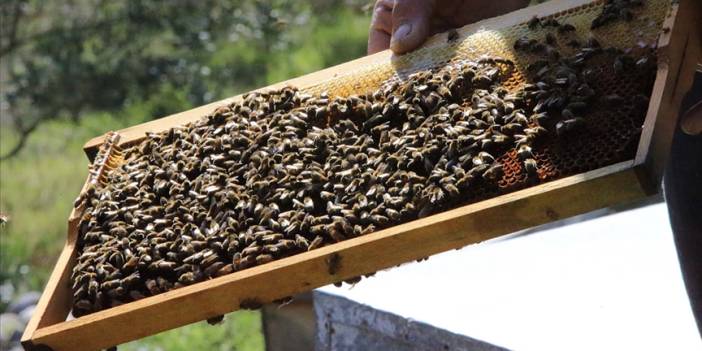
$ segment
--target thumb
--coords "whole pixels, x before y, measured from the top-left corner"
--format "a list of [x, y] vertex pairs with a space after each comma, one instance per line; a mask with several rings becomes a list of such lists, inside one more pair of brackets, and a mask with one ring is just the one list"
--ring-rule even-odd
[[396, 0], [392, 13], [393, 30], [390, 45], [391, 50], [397, 54], [402, 54], [417, 48], [426, 40], [430, 33], [429, 23], [434, 11], [435, 0]]
[[685, 114], [681, 123], [681, 127], [684, 132], [691, 135], [702, 135], [702, 102], [699, 102], [689, 110]]

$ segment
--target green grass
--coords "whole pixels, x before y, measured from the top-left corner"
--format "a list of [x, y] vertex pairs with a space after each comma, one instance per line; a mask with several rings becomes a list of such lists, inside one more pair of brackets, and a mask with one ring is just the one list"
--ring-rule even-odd
[[240, 311], [227, 315], [224, 322], [218, 325], [212, 326], [205, 322], [201, 322], [159, 334], [134, 342], [119, 346], [119, 351], [159, 351], [182, 350], [206, 350], [219, 351], [242, 350], [264, 350], [264, 340], [261, 329], [261, 319], [259, 311]]
[[[31, 135], [27, 144], [18, 155], [0, 163], [0, 212], [9, 216], [9, 221], [0, 231], [0, 254], [2, 258], [2, 278], [11, 280], [19, 290], [36, 289], [42, 288], [66, 238], [66, 224], [73, 202], [86, 178], [88, 162], [82, 151], [82, 144], [91, 137], [102, 133], [104, 129], [119, 128], [126, 123], [98, 115], [78, 125], [67, 122], [54, 121], [43, 124]], [[0, 130], [0, 153], [15, 143], [15, 135], [3, 126]]]

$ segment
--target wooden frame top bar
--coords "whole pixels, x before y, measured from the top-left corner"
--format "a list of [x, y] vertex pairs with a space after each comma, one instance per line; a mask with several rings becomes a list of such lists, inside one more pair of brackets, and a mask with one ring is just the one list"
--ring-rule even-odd
[[[393, 55], [391, 51], [386, 50], [375, 54], [363, 57], [325, 69], [255, 90], [260, 91], [284, 87], [284, 86], [309, 87], [317, 85], [321, 82], [331, 80], [348, 74], [364, 66], [390, 63], [397, 68], [405, 65], [406, 57]], [[517, 25], [535, 16], [546, 16], [558, 13], [593, 2], [593, 0], [556, 0], [525, 8], [505, 15], [487, 19], [460, 28], [461, 33], [472, 33], [482, 30], [498, 29]], [[122, 138], [123, 143], [129, 144], [143, 138], [146, 132], [159, 132], [175, 126], [181, 125], [198, 120], [218, 107], [236, 101], [244, 94], [240, 94], [185, 111], [130, 127], [118, 131]], [[104, 136], [98, 136], [88, 141], [84, 146], [84, 150], [91, 160], [97, 149], [104, 140]], [[439, 34], [431, 38], [424, 44], [423, 49], [429, 49], [444, 44], [445, 38]]]

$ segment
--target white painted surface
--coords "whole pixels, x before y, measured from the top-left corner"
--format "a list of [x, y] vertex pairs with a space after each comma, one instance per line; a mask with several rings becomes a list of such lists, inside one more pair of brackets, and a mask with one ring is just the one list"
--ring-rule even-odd
[[322, 287], [322, 291], [343, 296], [370, 306], [514, 350], [702, 350], [702, 341], [698, 335], [685, 292], [664, 204], [657, 204], [638, 209], [532, 234], [480, 244], [435, 256], [425, 262], [411, 264], [383, 272], [351, 288]]

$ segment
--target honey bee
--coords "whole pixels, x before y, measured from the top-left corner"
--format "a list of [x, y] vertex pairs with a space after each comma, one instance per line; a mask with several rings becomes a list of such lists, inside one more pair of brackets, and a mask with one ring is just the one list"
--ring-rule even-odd
[[460, 37], [458, 31], [454, 29], [452, 29], [447, 32], [447, 42], [451, 43], [457, 41], [459, 38]]
[[[618, 106], [630, 100], [597, 94], [600, 67], [586, 65], [596, 55], [614, 59], [624, 72], [635, 67], [637, 74], [656, 65], [604, 47], [592, 38], [574, 53], [561, 52], [559, 42], [573, 38], [565, 34], [577, 30], [574, 26], [536, 17], [526, 25], [547, 30], [543, 43], [526, 35], [514, 43], [515, 49], [527, 54], [531, 63], [525, 72], [531, 82], [522, 86], [508, 86], [518, 64], [505, 58], [488, 56], [451, 62], [442, 67], [399, 76], [368, 93], [337, 97], [329, 93], [306, 93], [291, 87], [247, 94], [242, 99], [219, 107], [199, 120], [183, 126], [149, 134], [143, 140], [124, 148], [124, 159], [103, 175], [95, 166], [90, 171], [102, 179], [80, 199], [79, 248], [71, 285], [76, 316], [149, 296], [360, 236], [477, 199], [484, 189], [502, 191], [503, 177], [520, 170], [511, 163], [514, 153], [531, 183], [538, 180], [539, 170], [535, 155], [537, 142], [560, 143], [557, 139], [586, 126], [588, 115], [599, 100], [608, 106]], [[333, 254], [325, 258], [325, 268], [332, 277], [340, 274], [342, 257]], [[260, 299], [241, 299], [241, 308], [260, 307]], [[461, 35], [456, 30], [447, 32], [447, 41], [456, 43]], [[636, 106], [647, 104], [647, 97], [631, 97]], [[344, 280], [350, 284], [358, 283], [359, 277]]]

